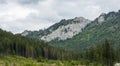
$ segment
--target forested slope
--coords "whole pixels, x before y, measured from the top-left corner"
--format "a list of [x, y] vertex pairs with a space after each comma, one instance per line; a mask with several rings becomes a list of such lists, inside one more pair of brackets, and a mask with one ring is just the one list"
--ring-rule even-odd
[[46, 58], [49, 59], [68, 59], [66, 60], [71, 59], [78, 59], [80, 58], [79, 53], [79, 52], [66, 51], [56, 48], [53, 47], [48, 45], [48, 44], [43, 41], [39, 41], [32, 39], [20, 36], [21, 35], [13, 35], [12, 33], [4, 31], [0, 29], [0, 54], [3, 55], [17, 55], [27, 57], [44, 59]]
[[82, 50], [86, 49], [90, 47], [94, 47], [100, 43], [102, 43], [106, 41], [104, 40], [108, 40], [113, 47], [115, 48], [120, 45], [119, 43], [120, 43], [119, 39], [120, 41], [120, 12], [111, 12], [109, 13], [104, 16], [105, 20], [101, 23], [98, 22], [97, 19], [88, 25], [87, 26], [82, 32], [70, 39], [69, 39], [62, 41], [58, 41], [54, 40], [56, 41], [51, 41], [51, 45], [55, 47], [62, 48], [68, 50]]

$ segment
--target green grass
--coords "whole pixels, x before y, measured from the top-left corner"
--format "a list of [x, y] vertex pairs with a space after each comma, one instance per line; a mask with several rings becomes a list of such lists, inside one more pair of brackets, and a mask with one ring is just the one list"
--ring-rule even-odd
[[62, 60], [64, 61], [58, 60], [51, 60], [43, 59], [43, 60], [38, 62], [38, 61], [34, 59], [21, 57], [21, 56], [10, 55], [8, 56], [0, 56], [0, 66], [89, 66], [87, 65], [92, 66], [102, 66], [102, 65], [95, 63], [94, 64], [89, 62], [83, 61], [76, 61], [70, 60], [72, 61], [68, 61]]

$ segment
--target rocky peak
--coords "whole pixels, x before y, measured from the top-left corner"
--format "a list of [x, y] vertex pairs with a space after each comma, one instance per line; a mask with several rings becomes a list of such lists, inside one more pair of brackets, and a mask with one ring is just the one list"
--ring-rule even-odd
[[69, 38], [71, 38], [81, 32], [82, 32], [82, 28], [83, 30], [86, 26], [86, 25], [90, 23], [91, 21], [82, 17], [74, 17], [76, 18], [66, 20], [64, 19], [60, 21], [60, 22], [55, 24], [49, 28], [50, 33], [49, 33], [46, 35], [40, 38], [43, 40], [47, 41], [48, 42], [56, 39], [59, 40], [65, 40]]
[[95, 23], [96, 22], [100, 24], [106, 20], [108, 20], [114, 17], [119, 16], [120, 16], [120, 10], [117, 12], [115, 12], [113, 11], [106, 14], [107, 13], [102, 13], [99, 17], [95, 19]]
[[28, 35], [30, 31], [26, 30], [20, 34], [23, 36], [27, 36]]
[[103, 13], [98, 17], [98, 20], [97, 18], [98, 23], [101, 23], [105, 21], [105, 17], [106, 15], [107, 14]]
[[113, 11], [108, 13], [107, 15], [106, 13], [105, 19], [107, 20], [117, 16], [120, 16], [120, 10], [118, 10], [118, 12]]
[[76, 17], [72, 20], [81, 22], [85, 20], [87, 20], [83, 17]]

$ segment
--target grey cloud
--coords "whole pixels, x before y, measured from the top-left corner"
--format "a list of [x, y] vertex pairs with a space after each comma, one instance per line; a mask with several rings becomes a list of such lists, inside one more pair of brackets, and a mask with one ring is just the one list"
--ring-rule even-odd
[[39, 3], [40, 2], [47, 1], [45, 0], [0, 0], [0, 3], [11, 3], [9, 2], [17, 3], [21, 5], [28, 5], [32, 4], [35, 5]]
[[[6, 18], [4, 19], [0, 19], [0, 25], [4, 25], [2, 26], [0, 26], [6, 30], [11, 31], [15, 33], [17, 32], [21, 32], [25, 30], [37, 30], [41, 29], [46, 28], [52, 24], [53, 24], [60, 21], [62, 19], [67, 19], [81, 16], [89, 19], [93, 19], [97, 17], [100, 13], [104, 12], [115, 11], [119, 9], [120, 7], [119, 2], [120, 4], [120, 0], [0, 0], [0, 6], [2, 7], [1, 4], [7, 2], [6, 6], [7, 7], [3, 6], [4, 8], [3, 9], [8, 11], [3, 11], [1, 7], [0, 9], [0, 18]], [[7, 17], [8, 16], [2, 14], [4, 13], [7, 12], [9, 12], [8, 18]], [[11, 18], [13, 17], [16, 17], [16, 14], [18, 18], [16, 21], [15, 18]], [[15, 21], [11, 21], [7, 20], [8, 19], [15, 19], [13, 20]], [[4, 22], [5, 20], [9, 21], [10, 22]], [[17, 11], [18, 8], [19, 12], [17, 12], [16, 11]], [[16, 12], [16, 13], [12, 13], [13, 12], [15, 12]], [[8, 5], [9, 3], [10, 5], [10, 6]], [[26, 18], [25, 16], [24, 18], [25, 15], [26, 14]], [[20, 16], [20, 18], [19, 18], [19, 14]], [[27, 13], [29, 12], [31, 13]], [[21, 17], [21, 13], [22, 15]], [[21, 18], [22, 17], [23, 16], [23, 18]], [[3, 23], [1, 23], [2, 21]], [[8, 26], [5, 26], [6, 25]]]
[[17, 0], [18, 2], [19, 3], [24, 5], [33, 4], [35, 5], [39, 3], [39, 2], [46, 1], [44, 0]]
[[116, 11], [120, 9], [120, 3], [119, 5], [120, 1], [120, 0], [93, 0], [93, 1], [95, 4], [100, 6], [101, 8], [101, 12], [105, 12]]
[[60, 3], [63, 2], [78, 2], [80, 0], [55, 0], [55, 1]]
[[3, 4], [7, 3], [6, 0], [0, 0], [0, 4]]
[[[61, 0], [63, 1], [59, 0], [56, 0], [53, 7], [54, 7], [54, 8], [58, 13], [59, 15], [67, 18], [73, 18], [77, 16], [81, 16], [86, 18], [93, 19], [96, 17], [97, 17], [97, 12], [99, 15], [100, 11], [100, 7], [94, 3], [96, 2], [94, 1], [90, 0], [92, 1], [84, 0], [75, 0], [77, 1], [71, 0]], [[93, 13], [88, 13], [91, 11]]]

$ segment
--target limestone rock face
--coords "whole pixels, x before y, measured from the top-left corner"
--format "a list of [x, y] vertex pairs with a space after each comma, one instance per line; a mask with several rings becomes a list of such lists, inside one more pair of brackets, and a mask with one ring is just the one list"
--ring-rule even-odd
[[[52, 31], [50, 29], [51, 33], [42, 37], [41, 39], [47, 41], [48, 42], [55, 39], [60, 40], [65, 40], [69, 38], [71, 38], [81, 32], [82, 32], [82, 28], [83, 30], [86, 26], [86, 25], [90, 23], [91, 21], [82, 17], [77, 17], [75, 18], [70, 21], [71, 23], [66, 24], [68, 25], [60, 25], [56, 30]], [[67, 21], [68, 20], [64, 21], [67, 22]]]
[[105, 13], [102, 13], [98, 18], [98, 23], [101, 23], [105, 21]]
[[29, 33], [30, 32], [26, 30], [22, 33], [20, 34], [23, 36], [27, 36]]

